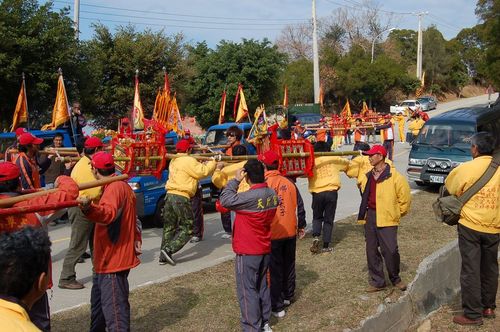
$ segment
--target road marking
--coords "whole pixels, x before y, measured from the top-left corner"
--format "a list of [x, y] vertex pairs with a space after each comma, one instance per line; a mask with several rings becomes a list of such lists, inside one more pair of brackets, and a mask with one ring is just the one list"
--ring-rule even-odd
[[66, 238], [57, 239], [50, 242], [55, 243], [63, 242], [71, 239], [70, 238], [70, 237], [66, 237]]

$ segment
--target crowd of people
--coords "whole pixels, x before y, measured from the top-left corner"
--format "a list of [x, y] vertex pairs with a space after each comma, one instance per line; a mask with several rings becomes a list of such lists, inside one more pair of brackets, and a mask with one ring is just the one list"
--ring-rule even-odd
[[[241, 328], [245, 331], [271, 331], [270, 317], [283, 318], [295, 298], [296, 277], [295, 268], [296, 241], [305, 237], [306, 219], [303, 199], [295, 184], [296, 178], [283, 176], [280, 171], [282, 161], [276, 151], [270, 150], [259, 155], [258, 159], [226, 164], [215, 156], [209, 161], [198, 161], [192, 153], [193, 142], [185, 138], [176, 143], [177, 157], [170, 161], [165, 200], [162, 216], [164, 223], [158, 261], [160, 265], [176, 265], [174, 255], [190, 241], [195, 243], [203, 240], [203, 215], [201, 207], [199, 180], [208, 176], [221, 191], [218, 206], [225, 238], [231, 239], [235, 255], [235, 284], [241, 312]], [[18, 140], [7, 161], [0, 163], [0, 199], [19, 195], [20, 190], [35, 190], [41, 187], [40, 174], [49, 172], [51, 185], [59, 190], [18, 203], [14, 206], [35, 206], [60, 202], [77, 201], [67, 212], [71, 230], [71, 237], [58, 284], [63, 289], [77, 290], [85, 287], [76, 278], [75, 267], [90, 246], [94, 273], [91, 295], [91, 331], [109, 331], [130, 330], [129, 271], [140, 264], [141, 244], [141, 225], [137, 215], [134, 192], [126, 182], [119, 181], [91, 189], [79, 190], [81, 184], [115, 176], [114, 155], [103, 151], [103, 141], [93, 136], [84, 141], [78, 162], [67, 162], [51, 157], [42, 158], [39, 152], [41, 140], [21, 128], [16, 133]], [[360, 194], [360, 205], [357, 220], [364, 226], [368, 272], [367, 292], [376, 292], [386, 289], [389, 283], [398, 290], [405, 291], [407, 286], [400, 276], [400, 258], [397, 236], [400, 219], [409, 212], [411, 201], [410, 188], [406, 178], [394, 168], [392, 162], [395, 133], [392, 121], [403, 121], [389, 116], [374, 128], [382, 130], [382, 145], [369, 146], [362, 118], [355, 119], [354, 147], [363, 153], [351, 159], [335, 156], [315, 157], [312, 177], [308, 177], [308, 190], [312, 196], [312, 238], [310, 250], [314, 256], [332, 252], [332, 240], [338, 196], [341, 189], [340, 171], [356, 180]], [[50, 330], [50, 311], [46, 289], [52, 287], [50, 255], [50, 242], [47, 235], [47, 223], [61, 217], [62, 211], [56, 209], [39, 213], [26, 213], [1, 218], [0, 227], [0, 318], [9, 331]], [[459, 241], [462, 258], [462, 281], [464, 315], [453, 318], [457, 324], [480, 324], [483, 317], [494, 317], [496, 290], [498, 286], [498, 267], [496, 258], [500, 231], [499, 207], [498, 203], [500, 176], [499, 171], [489, 184], [464, 206], [459, 228]], [[486, 168], [492, 158], [494, 139], [489, 134], [480, 133], [472, 138], [472, 161], [456, 168], [445, 182], [450, 192], [459, 195], [481, 175], [473, 170]], [[247, 149], [241, 144], [242, 132], [236, 125], [226, 131], [229, 146], [224, 153], [231, 156], [247, 154]], [[331, 144], [320, 135], [314, 145], [316, 152], [331, 151]], [[52, 149], [60, 146], [60, 137], [55, 136]], [[283, 129], [282, 137], [292, 137], [293, 133]], [[414, 121], [420, 121], [420, 115], [416, 114]], [[384, 265], [389, 279], [385, 278]]]

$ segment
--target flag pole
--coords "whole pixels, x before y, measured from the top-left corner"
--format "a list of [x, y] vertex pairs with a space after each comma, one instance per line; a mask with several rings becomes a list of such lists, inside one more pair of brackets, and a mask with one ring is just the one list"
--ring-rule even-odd
[[29, 115], [27, 99], [26, 91], [25, 74], [26, 73], [22, 72], [22, 81], [24, 93], [24, 95], [26, 102], [26, 110], [27, 124], [27, 128], [28, 132], [30, 130], [29, 119]]
[[[61, 79], [63, 80], [63, 84], [64, 93], [66, 101], [66, 108], [69, 116], [69, 120], [73, 139], [75, 146], [77, 145], [77, 139], [73, 122], [72, 115], [72, 109], [70, 112], [70, 108], [69, 105], [66, 91], [63, 77], [62, 68], [59, 67], [58, 72], [58, 80]], [[76, 119], [77, 121], [79, 120], [77, 119]], [[58, 128], [53, 128], [56, 129]]]

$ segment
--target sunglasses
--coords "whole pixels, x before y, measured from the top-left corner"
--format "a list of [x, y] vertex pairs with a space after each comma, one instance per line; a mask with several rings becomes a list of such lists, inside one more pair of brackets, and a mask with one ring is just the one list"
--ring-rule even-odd
[[226, 137], [236, 137], [236, 135], [234, 134], [227, 134]]

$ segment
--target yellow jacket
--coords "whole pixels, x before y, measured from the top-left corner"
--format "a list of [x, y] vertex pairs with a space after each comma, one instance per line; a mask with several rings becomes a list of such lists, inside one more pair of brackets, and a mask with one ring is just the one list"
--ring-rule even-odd
[[[364, 188], [366, 184], [367, 178], [365, 174], [372, 170], [373, 166], [370, 164], [368, 156], [361, 155], [354, 158], [350, 160], [348, 168], [345, 174], [350, 178], [357, 178], [357, 186], [360, 188]], [[386, 163], [390, 165], [392, 169], [394, 166], [391, 160], [387, 158]]]
[[337, 190], [341, 188], [340, 171], [347, 171], [349, 164], [349, 160], [336, 156], [315, 157], [315, 164], [313, 168], [313, 177], [308, 178], [308, 188], [311, 193], [316, 193]]
[[[469, 228], [479, 232], [494, 234], [500, 233], [500, 169], [499, 167], [491, 180], [462, 207], [459, 223]], [[492, 160], [492, 156], [480, 156], [453, 169], [447, 177], [445, 181], [445, 185], [449, 193], [453, 195], [460, 196], [478, 180], [486, 170]]]
[[[410, 208], [411, 200], [410, 187], [405, 177], [404, 177], [392, 167], [390, 167], [388, 176], [376, 183], [376, 221], [377, 227], [381, 227], [398, 226], [402, 216], [406, 215]], [[366, 196], [363, 195], [360, 211], [358, 215], [358, 222], [364, 225], [366, 218], [366, 210], [367, 206], [362, 206]], [[362, 181], [364, 184], [363, 190], [364, 195], [367, 184], [368, 180], [366, 173]]]
[[30, 320], [29, 316], [25, 309], [19, 305], [15, 303], [0, 299], [0, 332], [36, 332], [40, 331]]
[[179, 157], [172, 160], [169, 166], [169, 177], [165, 187], [168, 193], [182, 196], [189, 199], [194, 196], [198, 187], [198, 181], [212, 174], [216, 166], [215, 160], [211, 160], [206, 164], [201, 163], [194, 158], [186, 154], [179, 153]]
[[422, 128], [425, 123], [426, 122], [421, 119], [418, 119], [411, 121], [408, 126], [408, 131], [411, 131], [414, 136], [416, 136], [418, 135], [421, 128]]
[[[96, 179], [92, 171], [91, 164], [91, 160], [87, 156], [83, 156], [75, 165], [71, 173], [71, 178], [78, 184], [87, 183], [85, 182], [95, 181]], [[80, 196], [86, 196], [94, 201], [98, 200], [101, 195], [101, 187], [89, 188], [91, 189], [81, 190], [79, 193]]]
[[[247, 161], [242, 161], [237, 163], [227, 165], [220, 170], [216, 169], [212, 176], [212, 182], [217, 188], [221, 189], [225, 187], [228, 181], [235, 177], [236, 173], [239, 169], [243, 168]], [[238, 192], [242, 192], [247, 191], [250, 187], [244, 178], [240, 183], [238, 188]]]

